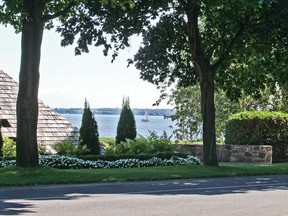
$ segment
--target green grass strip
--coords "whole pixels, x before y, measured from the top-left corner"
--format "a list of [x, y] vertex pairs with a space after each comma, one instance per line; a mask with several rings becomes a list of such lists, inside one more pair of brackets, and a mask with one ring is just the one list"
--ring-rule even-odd
[[268, 165], [254, 164], [246, 164], [242, 165], [236, 164], [223, 164], [219, 167], [197, 166], [176, 166], [137, 168], [123, 169], [81, 169], [77, 170], [57, 169], [48, 167], [32, 168], [20, 168], [14, 167], [4, 168], [0, 168], [0, 186], [13, 186], [53, 184], [68, 184], [85, 183], [108, 182], [142, 181], [177, 179], [209, 178], [216, 177], [232, 177], [237, 176], [260, 175], [288, 174], [288, 163], [281, 163], [277, 164]]

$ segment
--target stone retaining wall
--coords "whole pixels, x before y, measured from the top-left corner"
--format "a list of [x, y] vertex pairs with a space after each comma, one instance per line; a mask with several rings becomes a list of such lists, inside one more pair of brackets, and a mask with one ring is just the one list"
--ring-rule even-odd
[[[272, 146], [266, 145], [217, 145], [217, 149], [218, 161], [221, 162], [226, 162], [247, 163], [264, 163], [271, 164], [272, 162]], [[197, 158], [202, 159], [203, 151], [203, 146], [201, 145], [186, 144], [180, 145], [178, 145], [179, 150], [193, 155], [199, 157]]]

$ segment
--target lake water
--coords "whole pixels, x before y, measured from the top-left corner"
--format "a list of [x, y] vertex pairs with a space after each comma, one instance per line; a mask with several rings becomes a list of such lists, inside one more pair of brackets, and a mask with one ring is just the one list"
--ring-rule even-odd
[[[163, 116], [149, 116], [149, 122], [142, 122], [143, 116], [135, 116], [137, 134], [140, 135], [145, 136], [149, 135], [149, 131], [155, 131], [158, 135], [162, 135], [164, 130], [165, 131], [166, 131], [168, 135], [172, 135], [173, 129], [169, 126], [174, 125], [172, 121], [170, 119], [166, 119], [165, 120]], [[116, 137], [117, 127], [120, 116], [121, 115], [95, 115], [95, 121], [96, 119], [98, 125], [98, 129], [100, 137]], [[64, 117], [75, 126], [79, 128], [81, 127], [82, 115], [83, 114], [60, 114]]]

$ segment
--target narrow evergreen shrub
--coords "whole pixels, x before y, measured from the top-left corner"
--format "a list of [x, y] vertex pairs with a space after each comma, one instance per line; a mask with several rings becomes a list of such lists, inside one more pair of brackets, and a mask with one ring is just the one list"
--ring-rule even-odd
[[226, 126], [225, 139], [225, 144], [253, 145], [272, 145], [273, 149], [273, 160], [283, 160], [287, 159], [288, 139], [288, 114], [283, 113], [279, 112], [249, 111], [251, 112], [243, 112], [232, 115], [229, 119]]
[[136, 129], [136, 125], [134, 115], [130, 107], [130, 101], [128, 97], [126, 98], [127, 99], [123, 98], [122, 109], [120, 116], [120, 117], [117, 128], [116, 144], [127, 141], [125, 140], [127, 139], [134, 140], [136, 137], [137, 133]]
[[84, 109], [82, 118], [82, 122], [80, 130], [80, 135], [79, 140], [80, 138], [79, 144], [83, 146], [86, 146], [90, 154], [100, 154], [100, 144], [99, 139], [98, 126], [93, 114], [88, 103], [86, 99], [85, 98]]

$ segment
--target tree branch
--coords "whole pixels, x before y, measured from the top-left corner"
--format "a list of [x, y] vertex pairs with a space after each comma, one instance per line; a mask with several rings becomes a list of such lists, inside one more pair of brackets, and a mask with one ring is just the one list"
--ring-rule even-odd
[[193, 3], [187, 6], [188, 29], [188, 36], [190, 48], [191, 53], [193, 58], [197, 58], [199, 56], [204, 56], [204, 54], [202, 50], [200, 35], [199, 36], [198, 22], [199, 10], [200, 10], [198, 5], [194, 3]]
[[210, 59], [212, 57], [213, 53], [218, 46], [222, 43], [224, 39], [223, 34], [218, 40], [218, 42], [217, 40], [208, 52], [207, 50], [207, 58]]
[[219, 58], [216, 63], [215, 63], [211, 66], [216, 70], [226, 59], [229, 53], [232, 51], [233, 47], [236, 43], [241, 37], [243, 34], [243, 33], [247, 27], [248, 22], [244, 22], [240, 27], [236, 33], [223, 53]]
[[76, 1], [74, 0], [72, 0], [68, 5], [67, 7], [60, 11], [53, 14], [43, 16], [43, 20], [46, 21], [48, 21], [54, 19], [63, 15], [67, 14], [74, 5], [75, 7]]
[[210, 67], [210, 63], [207, 59], [202, 47], [201, 35], [200, 34], [198, 24], [198, 19], [200, 11], [200, 6], [193, 1], [194, 0], [189, 0], [189, 1], [187, 5], [186, 11], [188, 23], [187, 22], [188, 32], [189, 47], [192, 59], [192, 61], [194, 65], [197, 69], [196, 70], [199, 74], [199, 76], [202, 72], [203, 68], [205, 68]]

